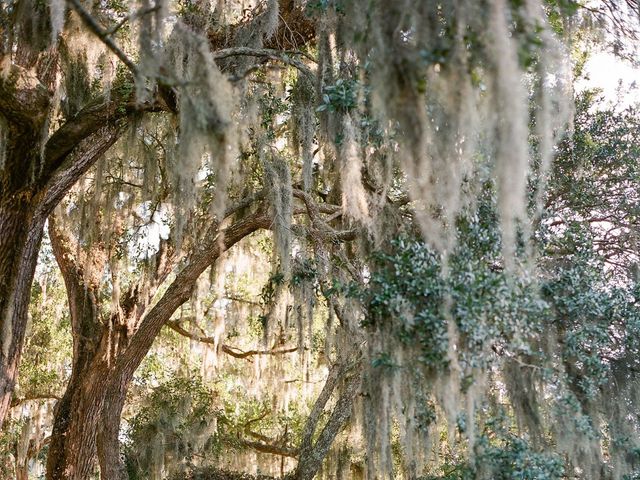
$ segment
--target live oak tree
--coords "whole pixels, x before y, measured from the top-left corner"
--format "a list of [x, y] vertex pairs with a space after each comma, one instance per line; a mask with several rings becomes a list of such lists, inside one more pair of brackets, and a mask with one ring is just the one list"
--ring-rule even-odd
[[[449, 292], [452, 310], [463, 341], [459, 344], [461, 360], [502, 365], [510, 397], [518, 424], [496, 399], [475, 412], [482, 421], [476, 434], [476, 464], [464, 460], [464, 441], [450, 455], [458, 464], [444, 463], [442, 478], [477, 478], [479, 465], [486, 474], [506, 478], [515, 471], [522, 471], [526, 478], [561, 478], [567, 467], [556, 453], [569, 446], [593, 442], [590, 417], [602, 422], [617, 439], [616, 450], [606, 447], [617, 458], [604, 463], [603, 476], [616, 469], [620, 475], [634, 462], [633, 446], [638, 434], [626, 431], [626, 423], [611, 423], [627, 409], [629, 381], [634, 382], [634, 363], [628, 359], [636, 347], [633, 339], [637, 321], [632, 291], [625, 292], [624, 283], [634, 276], [633, 261], [615, 259], [621, 249], [632, 255], [634, 248], [628, 237], [615, 238], [599, 259], [612, 260], [615, 270], [602, 270], [600, 260], [590, 252], [588, 236], [577, 226], [594, 224], [596, 239], [600, 225], [589, 215], [594, 204], [616, 218], [633, 218], [636, 144], [626, 134], [633, 130], [634, 111], [621, 114], [603, 109], [591, 117], [583, 115], [593, 104], [586, 98], [579, 99], [573, 139], [555, 161], [545, 201], [548, 205], [540, 230], [542, 290], [529, 281], [510, 284], [502, 269], [491, 187], [487, 190], [476, 219], [462, 219], [458, 225], [460, 245], [450, 263], [448, 278], [440, 277], [437, 253], [417, 241], [405, 239], [393, 245], [394, 254], [378, 254], [369, 266], [374, 272], [370, 291], [361, 292], [368, 305], [367, 328], [393, 327], [392, 317], [406, 322], [413, 308], [417, 317], [410, 323], [398, 325], [398, 344], [394, 343], [392, 330], [386, 338], [393, 343], [380, 351], [373, 344], [370, 375], [384, 388], [384, 380], [411, 371], [408, 365], [399, 364], [396, 356], [409, 347], [419, 369], [443, 368], [448, 345], [445, 318], [441, 316], [442, 294]], [[439, 398], [428, 399], [432, 388], [403, 398], [428, 397], [416, 404], [420, 424], [413, 427], [433, 432], [443, 428], [446, 415], [439, 413]], [[564, 324], [559, 355], [538, 354], [540, 333]], [[583, 171], [570, 167], [576, 159], [572, 151], [586, 152], [579, 157], [584, 170], [596, 165], [609, 171], [608, 186], [581, 180]], [[538, 399], [527, 386], [530, 381], [562, 385], [570, 378], [576, 379], [556, 398]], [[171, 322], [170, 326], [199, 341], [212, 342], [216, 339], [186, 330], [190, 327]], [[597, 446], [577, 464], [580, 468], [599, 461]], [[569, 443], [556, 443], [559, 432], [566, 436], [574, 421], [579, 428], [571, 434]], [[616, 389], [612, 390], [606, 375], [615, 360]], [[548, 431], [545, 416], [552, 415], [561, 431]], [[620, 185], [630, 187], [623, 203], [615, 199]], [[224, 473], [205, 467], [200, 474], [218, 478]], [[618, 286], [603, 291], [599, 284], [617, 278]], [[271, 451], [295, 456], [297, 451], [274, 446]], [[617, 399], [606, 398], [603, 411], [598, 404], [610, 389]], [[558, 230], [561, 221], [573, 223], [571, 231]], [[400, 313], [384, 314], [385, 309], [401, 306]], [[477, 350], [487, 341], [494, 345], [490, 351]], [[399, 469], [403, 462], [396, 453], [391, 455]], [[191, 392], [183, 383], [176, 394]], [[538, 434], [544, 439], [544, 447], [536, 446]], [[101, 243], [96, 238], [92, 246], [98, 251]], [[610, 327], [618, 332], [614, 338], [608, 335]], [[433, 459], [432, 473], [440, 467]], [[565, 313], [558, 317], [552, 313], [556, 309]], [[607, 129], [598, 128], [606, 119]], [[626, 272], [618, 267], [627, 264]]]
[[[569, 305], [551, 295], [536, 302], [537, 283], [520, 272], [520, 261], [532, 268], [546, 229], [572, 223], [565, 213], [550, 222], [544, 215], [553, 204], [545, 189], [555, 149], [571, 116], [571, 72], [565, 39], [573, 22], [586, 18], [608, 20], [633, 37], [631, 3], [605, 2], [603, 9], [580, 8], [573, 2], [264, 1], [245, 6], [244, 2], [136, 2], [130, 11], [118, 1], [97, 3], [16, 1], [0, 6], [2, 26], [0, 209], [0, 317], [1, 321], [0, 420], [4, 420], [11, 401], [26, 329], [29, 295], [45, 221], [67, 290], [74, 347], [72, 377], [57, 407], [48, 460], [48, 478], [88, 478], [97, 454], [103, 478], [122, 478], [118, 442], [119, 420], [132, 377], [164, 325], [193, 336], [171, 317], [192, 298], [199, 277], [225, 251], [257, 229], [273, 230], [276, 280], [264, 319], [266, 339], [272, 338], [276, 322], [286, 316], [286, 287], [292, 289], [296, 310], [309, 303], [316, 293], [294, 275], [290, 257], [294, 245], [318, 272], [313, 282], [341, 326], [328, 355], [335, 365], [308, 418], [298, 451], [297, 478], [312, 478], [352, 410], [356, 393], [361, 390], [367, 443], [368, 475], [385, 479], [395, 466], [391, 445], [394, 421], [399, 425], [403, 475], [412, 478], [425, 472], [432, 429], [445, 426], [450, 443], [462, 432], [469, 447], [468, 469], [477, 475], [494, 476], [494, 470], [478, 470], [473, 458], [500, 463], [502, 452], [528, 453], [528, 445], [500, 430], [506, 451], [486, 442], [498, 426], [476, 433], [487, 417], [499, 417], [500, 384], [505, 385], [514, 418], [536, 448], [550, 435], [532, 391], [539, 371], [550, 370], [567, 414], [594, 421], [594, 397], [611, 365], [625, 363], [627, 347], [601, 345], [602, 330], [584, 340], [593, 350], [579, 351], [574, 316], [587, 315], [597, 324], [602, 315], [583, 302]], [[569, 257], [596, 279], [578, 292], [561, 260], [535, 271], [570, 297], [612, 288], [596, 278], [605, 272], [588, 255], [587, 241], [568, 236]], [[611, 475], [597, 440], [580, 436], [579, 425], [569, 438], [553, 440], [571, 464], [592, 479]], [[141, 263], [121, 236], [142, 236], [134, 218], [166, 211], [172, 235]], [[634, 226], [633, 216], [610, 214], [607, 205], [589, 210], [594, 225], [611, 217], [621, 242]], [[623, 370], [617, 378], [627, 400], [603, 425], [622, 424], [633, 396], [631, 371]], [[610, 264], [633, 258], [633, 247], [612, 248], [611, 236], [595, 237]], [[596, 352], [609, 357], [598, 380], [581, 370]], [[538, 339], [550, 317], [562, 349], [547, 349]], [[321, 432], [317, 421], [339, 382], [336, 406]], [[347, 372], [343, 356], [365, 357]], [[551, 355], [551, 365], [535, 363], [538, 350]], [[50, 216], [73, 186], [82, 179], [60, 211]], [[622, 318], [614, 328], [616, 339], [626, 339]], [[617, 311], [632, 294], [623, 291], [612, 308]], [[561, 471], [552, 457], [546, 464], [549, 476]], [[387, 267], [406, 278], [384, 281]], [[631, 474], [631, 466], [621, 462], [614, 475]], [[382, 249], [385, 253], [371, 261], [370, 252]], [[477, 273], [481, 285], [465, 284]], [[391, 387], [397, 388], [399, 399], [391, 401]], [[416, 243], [417, 229], [428, 244]], [[426, 268], [422, 281], [412, 274]], [[606, 454], [624, 456], [611, 446]], [[387, 242], [404, 235], [412, 240]]]
[[[68, 190], [80, 177], [119, 137], [127, 120], [138, 107], [130, 92], [114, 89], [108, 99], [102, 92], [82, 99], [81, 107], [71, 102], [60, 103], [53, 93], [60, 90], [61, 71], [72, 72], [70, 52], [64, 53], [64, 42], [51, 44], [52, 34], [47, 4], [40, 2], [12, 2], [2, 5], [2, 92], [3, 142], [1, 192], [0, 278], [2, 285], [0, 292], [0, 316], [2, 324], [2, 361], [0, 365], [0, 422], [5, 418], [11, 399], [24, 338], [30, 289], [46, 218]], [[155, 107], [140, 104], [141, 109]]]
[[[238, 205], [228, 207], [223, 217], [231, 222], [222, 227], [224, 220], [206, 220], [200, 231], [187, 225], [181, 227], [190, 233], [178, 247], [173, 239], [161, 240], [157, 251], [138, 265], [136, 279], [121, 278], [119, 263], [124, 267], [132, 263], [118, 259], [118, 249], [128, 250], [129, 246], [116, 233], [104, 227], [109, 223], [120, 225], [115, 229], [123, 232], [136, 227], [126, 225], [127, 216], [117, 210], [110, 211], [114, 218], [102, 217], [105, 211], [89, 213], [90, 224], [85, 231], [84, 246], [79, 245], [80, 239], [73, 238], [71, 224], [59, 222], [57, 213], [49, 218], [49, 236], [67, 288], [74, 342], [73, 369], [65, 394], [57, 406], [48, 455], [47, 478], [87, 478], [93, 470], [96, 451], [99, 460], [101, 474], [106, 478], [121, 478], [126, 474], [120, 462], [119, 425], [126, 394], [133, 375], [163, 326], [167, 325], [178, 308], [191, 299], [199, 276], [215, 262], [224, 251], [257, 230], [270, 228], [275, 221], [264, 204], [264, 191], [244, 198]], [[339, 213], [340, 207], [316, 204], [306, 193], [295, 189], [293, 195], [304, 200], [304, 206], [291, 213], [299, 214], [317, 210], [317, 215]], [[339, 242], [354, 238], [351, 231], [334, 231], [327, 227], [326, 235]], [[156, 302], [151, 303], [158, 289], [171, 273], [175, 274]], [[317, 469], [324, 455], [320, 455], [314, 464], [309, 453], [301, 461], [301, 465], [311, 462], [312, 471]], [[96, 203], [95, 198], [86, 206], [78, 198], [72, 210], [91, 209]], [[134, 179], [128, 178], [111, 193], [123, 194], [122, 186], [135, 185]], [[104, 294], [107, 266], [110, 273], [109, 286], [112, 291], [110, 298]], [[328, 382], [324, 403], [335, 388], [335, 383]], [[350, 404], [355, 393], [352, 385], [350, 393], [343, 402]], [[336, 421], [333, 435], [344, 423], [346, 417]], [[227, 347], [221, 350], [231, 355], [243, 355]], [[309, 228], [321, 225], [322, 219], [316, 218]], [[176, 331], [188, 334], [182, 327], [170, 324]], [[327, 447], [331, 444], [331, 430], [327, 430]], [[99, 195], [93, 182], [90, 195]], [[349, 414], [349, 409], [343, 407], [340, 415]]]
[[[119, 2], [108, 3], [100, 12], [111, 25], [97, 33], [99, 26], [78, 1], [77, 12], [67, 11], [65, 2], [6, 2], [1, 6], [3, 63], [2, 80], [3, 148], [2, 161], [2, 244], [0, 311], [2, 320], [2, 357], [0, 379], [0, 421], [5, 418], [14, 386], [24, 336], [29, 292], [45, 221], [47, 217], [69, 189], [121, 135], [131, 121], [146, 111], [176, 111], [175, 87], [164, 84], [156, 90], [145, 88], [143, 79], [138, 78], [139, 94], [136, 98], [133, 73], [139, 71], [113, 42], [126, 21], [118, 23], [127, 12]], [[189, 126], [194, 135], [223, 127], [214, 117], [218, 114], [213, 106], [206, 114], [207, 118], [189, 117], [194, 104], [187, 101], [200, 87], [184, 83], [182, 87], [185, 104], [182, 109], [185, 117], [202, 123]], [[224, 46], [230, 41], [220, 32], [211, 39], [216, 46]], [[146, 22], [159, 7], [141, 16], [143, 20], [141, 38], [148, 34]], [[98, 34], [116, 54], [111, 54], [93, 34]], [[128, 73], [117, 63], [116, 56], [125, 61]], [[214, 66], [198, 63], [210, 74]], [[83, 21], [95, 27], [92, 34], [84, 25]], [[152, 77], [163, 78], [158, 71]], [[206, 77], [198, 81], [216, 81]], [[293, 2], [289, 2], [289, 10], [293, 10]]]

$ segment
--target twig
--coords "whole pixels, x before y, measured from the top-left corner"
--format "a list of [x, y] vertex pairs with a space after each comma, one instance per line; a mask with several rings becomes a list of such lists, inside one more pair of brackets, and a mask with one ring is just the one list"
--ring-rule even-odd
[[36, 394], [32, 395], [28, 395], [22, 398], [14, 398], [11, 402], [11, 408], [14, 408], [28, 401], [45, 400], [60, 400], [60, 396], [52, 394]]
[[156, 6], [144, 9], [141, 9], [125, 17], [112, 28], [105, 32], [109, 37], [113, 35], [128, 22], [146, 15], [160, 10], [161, 6], [157, 4]]
[[273, 49], [260, 49], [245, 47], [233, 47], [216, 51], [213, 55], [216, 60], [220, 60], [234, 56], [248, 56], [259, 57], [282, 62], [296, 68], [306, 75], [313, 77], [313, 73], [305, 64], [298, 60], [291, 57], [282, 51]]
[[97, 22], [91, 14], [84, 8], [79, 0], [67, 0], [68, 2], [78, 14], [87, 27], [124, 63], [134, 76], [138, 76], [138, 71], [137, 67], [115, 43], [110, 37], [109, 31], [104, 30]]
[[289, 457], [293, 458], [297, 458], [299, 452], [295, 449], [273, 445], [241, 439], [235, 440], [241, 445], [248, 448], [251, 448], [260, 452]]

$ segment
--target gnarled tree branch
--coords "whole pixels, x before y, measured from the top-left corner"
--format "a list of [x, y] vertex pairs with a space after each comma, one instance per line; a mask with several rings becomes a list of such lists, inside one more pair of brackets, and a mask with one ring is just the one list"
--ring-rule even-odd
[[[225, 353], [233, 357], [241, 359], [246, 359], [249, 357], [259, 355], [278, 355], [290, 353], [297, 351], [298, 347], [280, 348], [275, 348], [267, 350], [253, 350], [243, 351], [235, 347], [225, 344], [220, 344], [220, 350]], [[183, 336], [184, 336], [192, 340], [211, 345], [216, 345], [217, 343], [214, 337], [202, 336], [197, 335], [183, 328], [178, 321], [168, 321], [166, 326]]]
[[34, 73], [18, 65], [12, 63], [10, 56], [0, 58], [0, 111], [9, 123], [17, 125], [21, 128], [32, 128], [36, 129], [45, 121], [50, 102], [51, 95], [47, 88], [43, 85]]

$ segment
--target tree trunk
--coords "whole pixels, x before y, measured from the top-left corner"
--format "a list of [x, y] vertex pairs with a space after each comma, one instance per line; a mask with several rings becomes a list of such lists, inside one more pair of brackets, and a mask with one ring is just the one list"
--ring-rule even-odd
[[21, 434], [17, 442], [15, 454], [15, 472], [17, 480], [28, 480], [28, 470], [30, 438], [32, 431], [32, 419], [28, 417], [23, 425]]
[[117, 381], [108, 388], [106, 399], [98, 427], [97, 439], [98, 457], [101, 473], [101, 477], [106, 480], [126, 480], [128, 477], [125, 466], [120, 454], [120, 449], [119, 434], [121, 417], [129, 384], [129, 381]]
[[[100, 335], [101, 339], [99, 347], [91, 352], [92, 357], [91, 361], [80, 362], [84, 368], [73, 374], [64, 396], [56, 410], [51, 444], [47, 460], [47, 480], [77, 480], [89, 478], [96, 467], [96, 455], [98, 459], [102, 480], [126, 480], [127, 476], [123, 463], [120, 458], [119, 429], [122, 410], [125, 402], [129, 382], [114, 382], [115, 359], [119, 352], [109, 352], [108, 345], [114, 345], [115, 339], [119, 334], [116, 330], [104, 328]], [[83, 345], [78, 351], [88, 352], [91, 345]], [[86, 337], [80, 339], [80, 343], [90, 343]]]
[[71, 380], [66, 392], [56, 409], [50, 447], [47, 459], [47, 480], [85, 480], [90, 478], [95, 469], [96, 447], [96, 441], [95, 434], [104, 403], [106, 386], [108, 381], [104, 371], [100, 369], [89, 375], [77, 375]]
[[[40, 158], [40, 151], [11, 151], [11, 158], [6, 158], [4, 170], [0, 170], [0, 402], [0, 429], [7, 414], [14, 388], [26, 330], [31, 289], [44, 227], [47, 217], [77, 180], [120, 136], [124, 126], [106, 125], [82, 141], [70, 152], [64, 156], [64, 162], [60, 169], [54, 171], [47, 182], [31, 183], [30, 170], [36, 168], [38, 164], [33, 158]], [[34, 140], [29, 146], [37, 145]]]
[[71, 319], [73, 342], [73, 367], [71, 377], [63, 398], [56, 407], [50, 447], [47, 459], [47, 480], [78, 480], [90, 478], [96, 466], [96, 433], [110, 380], [110, 347], [114, 329], [107, 330], [101, 321], [99, 299], [99, 278], [102, 276], [107, 254], [99, 243], [84, 255], [76, 256], [78, 249], [73, 238], [62, 229], [57, 227], [57, 220], [52, 215], [49, 225], [49, 232], [55, 257], [65, 282]]
[[30, 294], [30, 287], [34, 276], [37, 258], [43, 232], [44, 218], [34, 215], [34, 209], [29, 201], [21, 198], [19, 194], [0, 199], [0, 360], [0, 429], [9, 409], [18, 371], [18, 366], [26, 329], [26, 323]]
[[[331, 384], [331, 373], [324, 388], [311, 413], [306, 425], [297, 467], [291, 476], [291, 480], [311, 480], [316, 476], [337, 435], [344, 427], [352, 414], [353, 404], [361, 385], [361, 367], [359, 363], [355, 366], [355, 370], [345, 381], [335, 406], [326, 424], [314, 444], [312, 444], [312, 439], [318, 419], [313, 417], [317, 405], [321, 411], [328, 398], [323, 398], [327, 385], [332, 387], [328, 390], [329, 395], [334, 388]], [[345, 370], [340, 369], [340, 376]]]
[[95, 348], [94, 338], [74, 335], [74, 351], [76, 356], [71, 377], [64, 395], [56, 407], [47, 462], [46, 475], [47, 480], [84, 480], [90, 478], [96, 467], [96, 432], [100, 419], [109, 382], [109, 370], [104, 362], [104, 352], [99, 348]]

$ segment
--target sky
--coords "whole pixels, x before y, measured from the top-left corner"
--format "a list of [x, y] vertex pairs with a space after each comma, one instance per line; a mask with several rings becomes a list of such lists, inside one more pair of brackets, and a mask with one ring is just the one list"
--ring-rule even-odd
[[[634, 103], [640, 102], [640, 69], [633, 66], [628, 62], [622, 60], [608, 52], [594, 53], [585, 66], [586, 79], [579, 80], [576, 85], [576, 90], [579, 91], [589, 88], [597, 87], [602, 89], [605, 97], [608, 101], [615, 102], [618, 97], [620, 86], [622, 86], [622, 92], [625, 92], [621, 99], [620, 107], [624, 108]], [[625, 91], [631, 89], [630, 93]]]

